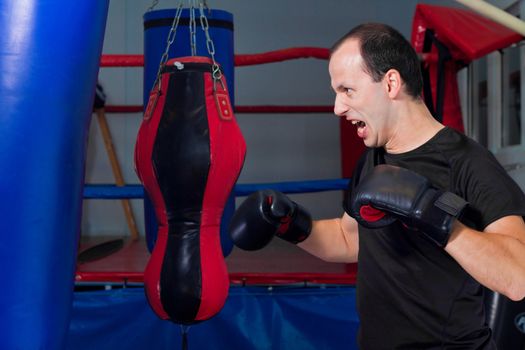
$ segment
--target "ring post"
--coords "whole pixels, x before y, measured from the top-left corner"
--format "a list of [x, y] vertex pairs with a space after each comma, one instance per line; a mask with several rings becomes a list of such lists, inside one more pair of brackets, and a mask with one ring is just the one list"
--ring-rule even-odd
[[108, 0], [87, 1], [37, 0], [6, 0], [0, 2], [0, 65], [1, 69], [0, 90], [0, 194], [0, 273], [3, 282], [0, 291], [0, 349], [64, 349], [71, 311], [76, 255], [80, 225], [87, 133], [90, 119], [108, 8]]

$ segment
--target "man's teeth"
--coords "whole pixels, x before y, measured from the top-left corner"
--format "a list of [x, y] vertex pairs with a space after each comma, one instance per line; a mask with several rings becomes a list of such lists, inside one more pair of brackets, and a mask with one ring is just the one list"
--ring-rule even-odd
[[359, 127], [364, 127], [366, 126], [365, 122], [362, 121], [352, 120], [352, 124], [355, 125], [357, 125]]

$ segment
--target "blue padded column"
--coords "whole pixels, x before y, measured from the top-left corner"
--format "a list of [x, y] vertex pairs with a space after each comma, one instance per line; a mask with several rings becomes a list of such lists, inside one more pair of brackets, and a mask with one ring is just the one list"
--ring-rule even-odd
[[78, 236], [80, 224], [87, 134], [92, 108], [109, 0], [88, 0], [74, 1], [52, 0], [2, 0], [0, 4], [0, 232], [0, 349], [59, 349], [64, 347], [70, 318]]

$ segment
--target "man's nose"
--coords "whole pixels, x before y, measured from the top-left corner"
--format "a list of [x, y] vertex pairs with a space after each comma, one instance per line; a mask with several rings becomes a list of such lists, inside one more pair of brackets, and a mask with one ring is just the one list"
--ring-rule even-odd
[[346, 104], [342, 102], [339, 94], [337, 94], [335, 98], [334, 105], [334, 114], [338, 116], [344, 116], [346, 112], [347, 112], [349, 108]]

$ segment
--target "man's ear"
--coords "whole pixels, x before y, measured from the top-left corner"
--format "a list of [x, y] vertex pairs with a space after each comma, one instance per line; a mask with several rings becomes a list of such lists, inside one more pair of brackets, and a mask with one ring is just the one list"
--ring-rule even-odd
[[385, 88], [388, 95], [391, 99], [393, 99], [397, 97], [401, 91], [402, 81], [401, 77], [398, 71], [394, 69], [390, 69], [385, 74], [383, 79]]

